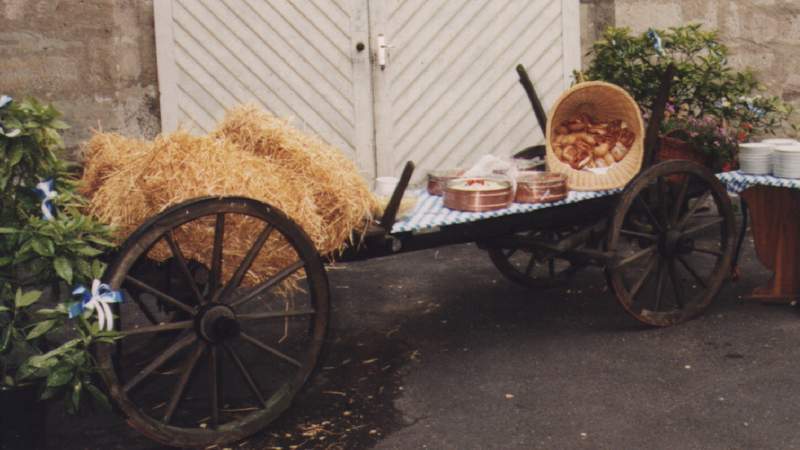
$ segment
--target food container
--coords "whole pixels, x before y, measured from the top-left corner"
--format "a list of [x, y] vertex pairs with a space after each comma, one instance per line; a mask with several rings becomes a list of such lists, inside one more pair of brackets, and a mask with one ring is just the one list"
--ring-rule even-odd
[[450, 209], [461, 211], [480, 212], [498, 210], [508, 207], [513, 199], [513, 193], [510, 181], [490, 178], [479, 178], [458, 178], [447, 182], [443, 195], [444, 206]]
[[520, 203], [546, 203], [558, 201], [566, 198], [568, 194], [567, 183], [567, 176], [564, 174], [549, 172], [537, 172], [529, 171], [517, 177], [517, 187], [516, 191], [515, 202]]
[[773, 156], [774, 144], [763, 143], [743, 143], [739, 145], [739, 154], [740, 172], [748, 174], [767, 175], [772, 172], [773, 160]]
[[427, 192], [431, 195], [438, 196], [442, 195], [447, 182], [460, 177], [464, 174], [465, 170], [458, 167], [457, 169], [441, 170], [432, 171], [428, 173], [428, 177]]

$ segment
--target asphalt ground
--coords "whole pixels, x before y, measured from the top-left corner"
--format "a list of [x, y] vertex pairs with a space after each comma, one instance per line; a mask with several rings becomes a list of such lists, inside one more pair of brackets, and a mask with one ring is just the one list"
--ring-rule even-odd
[[[289, 411], [268, 429], [230, 448], [251, 449], [279, 448], [494, 449], [779, 449], [800, 448], [800, 381], [796, 373], [799, 358], [800, 318], [794, 306], [758, 304], [742, 299], [752, 288], [769, 280], [770, 273], [757, 262], [750, 241], [743, 250], [740, 281], [726, 283], [714, 304], [704, 316], [672, 328], [656, 329], [640, 326], [625, 314], [606, 287], [603, 271], [587, 268], [567, 287], [544, 291], [526, 289], [503, 279], [482, 250], [468, 244], [338, 266], [329, 271], [333, 306], [330, 338], [318, 371]], [[160, 449], [132, 430], [115, 414], [66, 417], [55, 407], [48, 419], [48, 449]]]

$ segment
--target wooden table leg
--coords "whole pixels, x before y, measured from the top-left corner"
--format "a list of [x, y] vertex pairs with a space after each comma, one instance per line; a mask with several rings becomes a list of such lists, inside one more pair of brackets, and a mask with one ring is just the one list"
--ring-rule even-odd
[[774, 275], [767, 285], [755, 288], [748, 299], [766, 302], [789, 303], [800, 299], [800, 191], [785, 188], [766, 186], [753, 186], [740, 194], [747, 203], [750, 210], [752, 221], [751, 229], [754, 237], [756, 254], [763, 265], [773, 271]]

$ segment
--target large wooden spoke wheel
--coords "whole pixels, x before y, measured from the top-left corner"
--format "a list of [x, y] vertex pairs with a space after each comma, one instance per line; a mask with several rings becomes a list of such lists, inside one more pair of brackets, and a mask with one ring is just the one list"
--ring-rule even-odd
[[[526, 248], [522, 246], [492, 246], [488, 248], [488, 254], [495, 267], [508, 279], [523, 286], [538, 289], [544, 289], [557, 287], [565, 285], [578, 270], [579, 266], [574, 265], [569, 261]], [[535, 240], [549, 237], [554, 238], [558, 237], [556, 232], [532, 231], [519, 235], [520, 239], [530, 239]]]
[[306, 234], [282, 213], [257, 201], [241, 198], [213, 198], [196, 200], [171, 208], [143, 225], [129, 238], [107, 275], [112, 288], [123, 290], [125, 300], [119, 307], [117, 325], [122, 336], [116, 345], [106, 345], [98, 350], [98, 361], [112, 397], [133, 427], [158, 442], [171, 446], [200, 447], [237, 441], [263, 428], [285, 411], [314, 368], [325, 336], [329, 307], [329, 291], [323, 263]]
[[705, 310], [718, 292], [729, 270], [734, 250], [735, 226], [731, 204], [724, 187], [710, 171], [698, 164], [687, 161], [668, 161], [653, 166], [641, 174], [628, 185], [622, 194], [609, 228], [607, 250], [615, 253], [616, 262], [606, 268], [610, 284], [619, 302], [628, 313], [638, 320], [652, 326], [669, 326], [693, 318]]

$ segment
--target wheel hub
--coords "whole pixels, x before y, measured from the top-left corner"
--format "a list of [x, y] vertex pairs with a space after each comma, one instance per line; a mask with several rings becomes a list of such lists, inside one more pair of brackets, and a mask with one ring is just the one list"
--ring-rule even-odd
[[668, 230], [662, 234], [659, 244], [659, 250], [662, 255], [669, 257], [675, 255], [681, 241], [681, 233], [676, 230]]
[[219, 343], [238, 336], [240, 329], [240, 325], [233, 310], [227, 305], [216, 303], [205, 304], [201, 309], [195, 319], [195, 327], [198, 335], [208, 342], [215, 343]]

